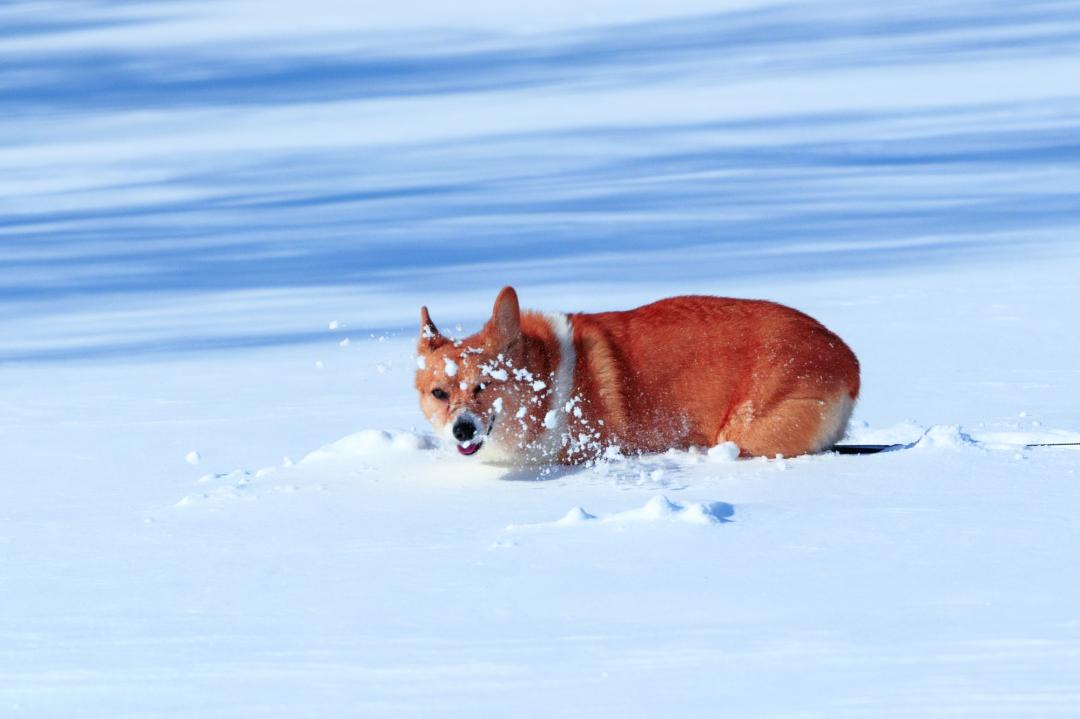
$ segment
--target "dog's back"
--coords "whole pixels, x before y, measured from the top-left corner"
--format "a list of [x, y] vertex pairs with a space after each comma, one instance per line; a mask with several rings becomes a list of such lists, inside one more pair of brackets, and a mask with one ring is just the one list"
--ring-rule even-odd
[[796, 455], [828, 448], [842, 436], [859, 390], [859, 366], [854, 354], [843, 341], [810, 316], [772, 302], [701, 296], [668, 298], [630, 311], [570, 315], [577, 358], [574, 389], [586, 399], [581, 406], [590, 426], [602, 420], [606, 440], [628, 451], [662, 451], [671, 447], [710, 446], [733, 440], [746, 455]]

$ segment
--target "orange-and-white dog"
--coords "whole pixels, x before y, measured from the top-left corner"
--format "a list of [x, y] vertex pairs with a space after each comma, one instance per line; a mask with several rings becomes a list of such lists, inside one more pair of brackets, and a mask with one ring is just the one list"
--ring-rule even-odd
[[443, 336], [422, 307], [416, 378], [422, 412], [465, 455], [475, 455], [487, 461], [516, 464], [574, 463], [594, 459], [615, 448], [626, 455], [735, 442], [743, 456], [790, 456], [826, 450], [842, 437], [859, 391], [859, 363], [842, 339], [806, 314], [772, 302], [701, 296], [674, 297], [628, 311], [587, 314], [544, 314], [520, 311], [516, 292], [508, 286], [498, 294], [491, 318], [479, 333], [455, 342]]

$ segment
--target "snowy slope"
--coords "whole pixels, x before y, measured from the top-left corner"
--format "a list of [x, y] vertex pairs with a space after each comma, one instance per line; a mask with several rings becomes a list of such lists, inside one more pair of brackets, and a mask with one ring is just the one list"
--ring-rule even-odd
[[[887, 10], [858, 4], [550, 3], [528, 11], [501, 4], [204, 3], [84, 3], [58, 14], [45, 2], [8, 2], [0, 12], [0, 458], [0, 715], [38, 717], [556, 716], [1075, 717], [1080, 706], [1079, 451], [1023, 448], [1031, 441], [1080, 441], [1080, 347], [1074, 310], [1080, 297], [1080, 207], [1076, 202], [1080, 15], [1069, 4], [913, 3]], [[810, 312], [842, 335], [861, 357], [865, 380], [850, 439], [919, 444], [889, 455], [741, 461], [683, 452], [539, 474], [486, 467], [440, 449], [425, 428], [411, 385], [418, 305], [427, 303], [440, 326], [461, 334], [477, 328], [502, 284], [515, 283], [526, 306], [566, 310], [620, 309], [684, 291], [771, 298]]]

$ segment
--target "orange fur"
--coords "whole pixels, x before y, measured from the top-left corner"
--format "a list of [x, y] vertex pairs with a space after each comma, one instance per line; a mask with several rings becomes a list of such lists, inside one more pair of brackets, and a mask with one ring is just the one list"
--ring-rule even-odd
[[[565, 315], [573, 332], [563, 339], [573, 347], [565, 359], [559, 333], [562, 321], [519, 310], [515, 291], [506, 287], [497, 298], [492, 318], [480, 332], [455, 344], [441, 336], [423, 309], [419, 355], [423, 364], [415, 377], [424, 413], [440, 428], [465, 411], [491, 429], [481, 439], [490, 445], [489, 458], [513, 462], [575, 462], [594, 458], [611, 446], [625, 453], [658, 452], [671, 448], [709, 447], [725, 441], [736, 442], [745, 456], [797, 455], [829, 448], [842, 435], [859, 389], [859, 361], [842, 340], [808, 315], [772, 302], [700, 296], [670, 298], [628, 311]], [[436, 387], [448, 393], [444, 401], [431, 396]], [[563, 359], [574, 363], [559, 373]]]

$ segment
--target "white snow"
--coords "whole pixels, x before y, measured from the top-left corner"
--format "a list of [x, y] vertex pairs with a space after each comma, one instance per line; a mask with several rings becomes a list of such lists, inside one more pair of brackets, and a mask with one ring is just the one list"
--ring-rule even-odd
[[447, 356], [443, 356], [444, 364], [444, 368], [445, 374], [449, 377], [455, 377], [459, 369], [456, 362], [451, 358]]
[[982, 445], [960, 427], [953, 425], [947, 426], [935, 425], [927, 430], [921, 438], [915, 444], [915, 448], [952, 449], [957, 450], [976, 449]]
[[591, 515], [580, 507], [574, 507], [567, 512], [561, 519], [557, 520], [554, 524], [559, 525], [569, 525], [582, 523], [596, 519], [596, 515]]
[[[75, 3], [60, 16], [25, 2], [3, 5], [0, 216], [0, 715], [16, 717], [486, 717], [491, 716], [1072, 717], [1080, 672], [1080, 450], [1031, 444], [1080, 442], [1078, 152], [1076, 12], [1070, 5], [828, 2], [810, 4], [524, 3], [179, 3]], [[487, 465], [442, 444], [421, 413], [413, 384], [418, 308], [426, 304], [441, 327], [481, 328], [501, 285], [515, 284], [524, 306], [547, 311], [617, 311], [673, 294], [706, 293], [775, 299], [811, 313], [848, 340], [863, 364], [863, 389], [847, 441], [910, 446], [878, 455], [739, 460], [734, 444], [635, 458], [613, 448], [594, 466], [527, 470]], [[480, 370], [493, 380], [561, 383], [501, 360]], [[557, 396], [552, 406], [552, 427], [579, 405]]]
[[185, 455], [185, 460], [188, 464], [193, 465], [198, 465], [201, 460], [201, 456], [198, 451], [192, 450]]
[[661, 494], [650, 499], [642, 508], [628, 510], [614, 514], [603, 520], [609, 522], [654, 521], [661, 520], [677, 521], [694, 524], [709, 524], [721, 522], [731, 511], [728, 505], [719, 502], [709, 503], [696, 502], [685, 504], [674, 502]]
[[724, 442], [709, 448], [707, 455], [708, 459], [713, 462], [733, 462], [739, 457], [740, 449], [734, 442]]
[[596, 520], [596, 524], [613, 524], [618, 525], [637, 522], [646, 522], [669, 521], [693, 524], [715, 524], [727, 521], [733, 512], [733, 508], [722, 502], [703, 503], [699, 502], [684, 504], [672, 501], [662, 494], [655, 496], [639, 508], [633, 508], [611, 514], [603, 517], [591, 514], [579, 506], [571, 509], [559, 519], [553, 522], [524, 525], [509, 525], [508, 531], [584, 524]]
[[508, 374], [506, 369], [501, 368], [493, 369], [487, 366], [480, 367], [483, 375], [488, 376], [497, 381], [502, 381], [504, 382], [508, 380]]
[[[411, 378], [412, 335], [360, 343], [321, 374], [301, 371], [315, 347], [302, 346], [113, 362], [4, 366], [4, 536], [21, 548], [2, 555], [7, 676], [0, 680], [2, 700], [46, 714], [114, 715], [125, 706], [153, 716], [165, 704], [195, 715], [212, 699], [225, 715], [244, 715], [254, 701], [285, 717], [301, 702], [321, 713], [481, 715], [493, 704], [511, 713], [523, 702], [554, 715], [574, 696], [595, 715], [710, 712], [717, 702], [740, 715], [816, 712], [821, 716], [845, 715], [839, 699], [863, 701], [846, 715], [983, 710], [991, 700], [1008, 713], [1068, 716], [1080, 637], [1074, 628], [1080, 534], [1071, 519], [1080, 508], [1076, 450], [1022, 449], [1025, 441], [1078, 438], [1080, 419], [1072, 401], [1080, 382], [1066, 353], [1026, 353], [993, 322], [971, 323], [972, 314], [1014, 282], [1007, 301], [1054, 344], [1076, 348], [1071, 327], [1048, 309], [1073, 301], [1080, 256], [1052, 261], [965, 266], [965, 295], [942, 307], [955, 275], [911, 270], [819, 283], [756, 279], [741, 292], [789, 295], [842, 332], [861, 353], [866, 382], [853, 439], [920, 443], [917, 449], [864, 457], [823, 456], [783, 460], [731, 460], [736, 448], [611, 459], [592, 468], [526, 473], [480, 464], [438, 446], [417, 409]], [[203, 453], [199, 472], [164, 461], [178, 445]], [[765, 690], [776, 681], [829, 686], [829, 693], [777, 694]], [[298, 452], [305, 460], [275, 464], [275, 457]], [[884, 326], [880, 315], [920, 318]], [[961, 327], [969, 339], [962, 347], [949, 342]], [[600, 665], [609, 678], [591, 680]]]

